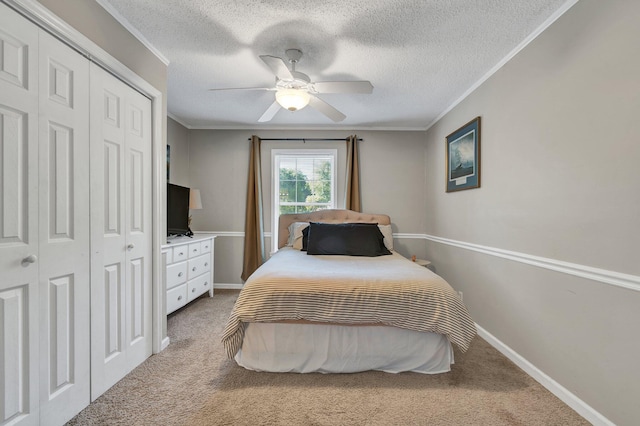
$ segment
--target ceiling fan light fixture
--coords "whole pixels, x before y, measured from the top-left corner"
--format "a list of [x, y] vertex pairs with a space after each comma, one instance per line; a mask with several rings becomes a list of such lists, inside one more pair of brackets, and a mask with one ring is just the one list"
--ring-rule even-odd
[[305, 107], [309, 104], [310, 100], [310, 96], [308, 92], [304, 90], [298, 89], [281, 89], [276, 92], [275, 98], [277, 102], [284, 108], [290, 111], [296, 111], [301, 109]]

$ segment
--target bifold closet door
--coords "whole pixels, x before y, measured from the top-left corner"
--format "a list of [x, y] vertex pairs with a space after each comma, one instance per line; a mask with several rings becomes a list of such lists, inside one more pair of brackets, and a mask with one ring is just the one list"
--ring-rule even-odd
[[38, 424], [39, 349], [38, 332], [38, 182], [38, 30], [34, 25], [29, 25], [17, 14], [4, 5], [0, 3], [0, 50], [2, 57], [0, 64], [0, 374], [0, 423]]
[[2, 381], [0, 400], [0, 423], [54, 425], [63, 424], [88, 404], [90, 395], [89, 300], [89, 198], [88, 61], [4, 5], [0, 4], [0, 152], [0, 374]]
[[148, 357], [152, 351], [152, 310], [151, 306], [152, 286], [151, 143], [151, 101], [92, 63], [90, 72], [91, 86], [90, 114], [91, 138], [91, 240], [92, 261], [91, 322], [91, 399], [95, 399]]
[[90, 267], [89, 174], [89, 61], [44, 31], [40, 29], [39, 46], [39, 209], [39, 279], [40, 425], [62, 425], [90, 403]]

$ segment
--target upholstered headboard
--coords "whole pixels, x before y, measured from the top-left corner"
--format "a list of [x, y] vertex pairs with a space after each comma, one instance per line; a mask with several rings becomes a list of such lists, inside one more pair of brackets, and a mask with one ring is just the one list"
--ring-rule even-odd
[[376, 223], [382, 225], [387, 225], [391, 224], [389, 215], [380, 214], [371, 214], [342, 209], [330, 209], [307, 213], [284, 214], [279, 217], [278, 234], [278, 248], [284, 247], [287, 243], [289, 233], [288, 228], [291, 223], [298, 222], [312, 222], [335, 223], [344, 223], [348, 222], [355, 223]]

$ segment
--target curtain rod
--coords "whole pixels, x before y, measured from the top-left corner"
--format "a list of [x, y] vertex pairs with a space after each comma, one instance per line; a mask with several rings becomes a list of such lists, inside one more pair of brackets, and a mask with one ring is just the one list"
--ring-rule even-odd
[[[348, 139], [346, 138], [260, 138], [261, 141], [304, 141], [302, 142], [311, 141], [345, 141]], [[357, 141], [363, 141], [363, 139], [357, 137]], [[249, 138], [247, 139], [250, 141], [253, 139]]]

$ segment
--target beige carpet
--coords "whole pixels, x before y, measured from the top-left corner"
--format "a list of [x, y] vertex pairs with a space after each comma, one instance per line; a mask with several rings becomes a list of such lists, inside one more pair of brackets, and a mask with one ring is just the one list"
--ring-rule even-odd
[[214, 298], [203, 297], [169, 317], [167, 329], [172, 343], [165, 351], [150, 358], [68, 423], [72, 425], [589, 425], [586, 421], [480, 338], [476, 337], [467, 353], [455, 352], [456, 362], [450, 373], [434, 375], [412, 373], [392, 374], [376, 372], [337, 375], [257, 373], [245, 370], [226, 358], [219, 339], [237, 295], [236, 291], [217, 290]]

